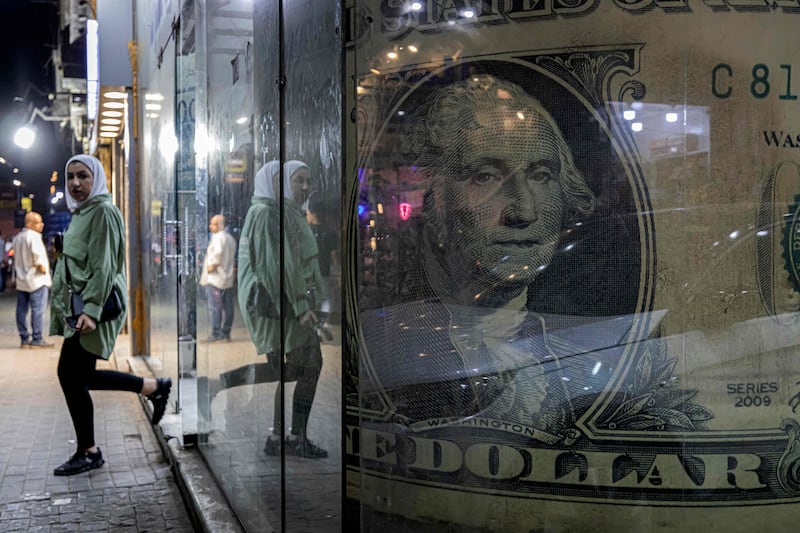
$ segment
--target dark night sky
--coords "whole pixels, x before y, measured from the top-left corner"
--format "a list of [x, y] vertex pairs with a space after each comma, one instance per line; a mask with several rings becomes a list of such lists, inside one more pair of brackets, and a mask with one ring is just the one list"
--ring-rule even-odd
[[[25, 193], [34, 193], [33, 205], [35, 210], [45, 213], [49, 211], [48, 197], [50, 176], [53, 170], [58, 170], [59, 178], [63, 180], [63, 164], [68, 156], [62, 134], [55, 123], [36, 120], [37, 136], [35, 145], [27, 150], [20, 149], [13, 143], [13, 136], [19, 125], [28, 120], [30, 106], [43, 107], [48, 105], [46, 94], [55, 90], [54, 83], [54, 68], [50, 59], [52, 50], [56, 45], [58, 33], [57, 0], [2, 0], [2, 9], [4, 30], [0, 34], [0, 63], [3, 73], [0, 77], [0, 154], [21, 171], [18, 175], [25, 184]], [[0, 184], [10, 183], [12, 179], [11, 167], [0, 164]], [[15, 102], [14, 98], [24, 96], [27, 100], [23, 103]]]

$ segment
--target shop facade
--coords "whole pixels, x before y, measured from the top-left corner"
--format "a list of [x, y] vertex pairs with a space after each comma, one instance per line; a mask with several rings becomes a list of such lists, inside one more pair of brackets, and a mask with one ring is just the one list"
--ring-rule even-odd
[[[135, 57], [129, 166], [139, 188], [129, 211], [137, 222], [142, 296], [133, 317], [149, 334], [138, 342], [152, 369], [178, 383], [171, 417], [186, 445], [196, 445], [247, 531], [662, 531], [788, 529], [799, 516], [800, 303], [800, 65], [796, 59], [800, 3], [752, 1], [380, 0], [139, 0], [133, 2]], [[231, 340], [214, 339], [213, 301], [201, 280], [214, 215], [221, 215], [238, 248]], [[303, 457], [267, 442], [277, 425], [287, 434], [296, 425], [327, 457]], [[320, 323], [313, 334], [298, 332], [309, 309]], [[317, 347], [298, 364], [295, 336]], [[255, 305], [258, 282], [270, 292], [271, 308]], [[298, 279], [307, 280], [306, 299], [296, 298]], [[272, 218], [254, 222], [263, 205]]]

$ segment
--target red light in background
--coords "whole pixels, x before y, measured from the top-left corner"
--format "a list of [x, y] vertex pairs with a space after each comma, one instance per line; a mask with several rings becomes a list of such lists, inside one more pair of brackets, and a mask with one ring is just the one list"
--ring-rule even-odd
[[410, 218], [412, 207], [410, 203], [403, 202], [398, 205], [400, 218], [404, 221], [406, 221]]

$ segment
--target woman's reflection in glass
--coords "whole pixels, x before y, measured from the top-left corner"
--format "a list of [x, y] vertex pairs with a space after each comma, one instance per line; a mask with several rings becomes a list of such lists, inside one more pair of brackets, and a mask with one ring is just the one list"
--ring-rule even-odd
[[[280, 400], [281, 387], [276, 388], [272, 431], [263, 449], [268, 456], [279, 455], [282, 442], [286, 447], [285, 454], [311, 458], [327, 458], [327, 452], [307, 438], [308, 421], [322, 366], [322, 358], [317, 330], [322, 284], [319, 265], [317, 243], [306, 219], [305, 205], [312, 191], [313, 182], [307, 165], [299, 161], [287, 161], [283, 167], [283, 243], [278, 230], [280, 226], [280, 206], [277, 201], [281, 176], [279, 161], [267, 162], [256, 174], [254, 195], [241, 233], [238, 260], [238, 299], [244, 321], [259, 354], [266, 357], [267, 362], [250, 364], [222, 373], [218, 379], [208, 379], [208, 401], [200, 401], [201, 409], [210, 411], [210, 403], [221, 390], [237, 386], [280, 381], [282, 352], [285, 382], [296, 381], [292, 402], [292, 422], [290, 432], [282, 439]], [[283, 352], [281, 348], [281, 324], [283, 324]], [[283, 246], [283, 266], [280, 261], [281, 246]]]

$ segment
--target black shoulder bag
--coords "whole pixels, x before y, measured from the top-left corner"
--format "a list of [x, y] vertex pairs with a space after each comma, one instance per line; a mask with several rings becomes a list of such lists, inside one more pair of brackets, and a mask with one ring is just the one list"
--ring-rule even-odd
[[[84, 304], [82, 296], [72, 288], [71, 277], [68, 267], [67, 256], [63, 257], [64, 262], [65, 274], [68, 290], [70, 294], [70, 308], [72, 315], [66, 318], [67, 323], [74, 328], [78, 318], [84, 312]], [[122, 300], [118, 291], [117, 287], [112, 285], [112, 289], [110, 294], [103, 306], [100, 318], [97, 322], [99, 323], [113, 320], [119, 317], [122, 312]]]
[[248, 244], [250, 255], [250, 262], [253, 273], [256, 278], [249, 292], [246, 302], [246, 310], [250, 315], [275, 319], [279, 319], [280, 315], [276, 306], [271, 296], [263, 283], [257, 278], [255, 266], [255, 252], [252, 240], [248, 237]]

